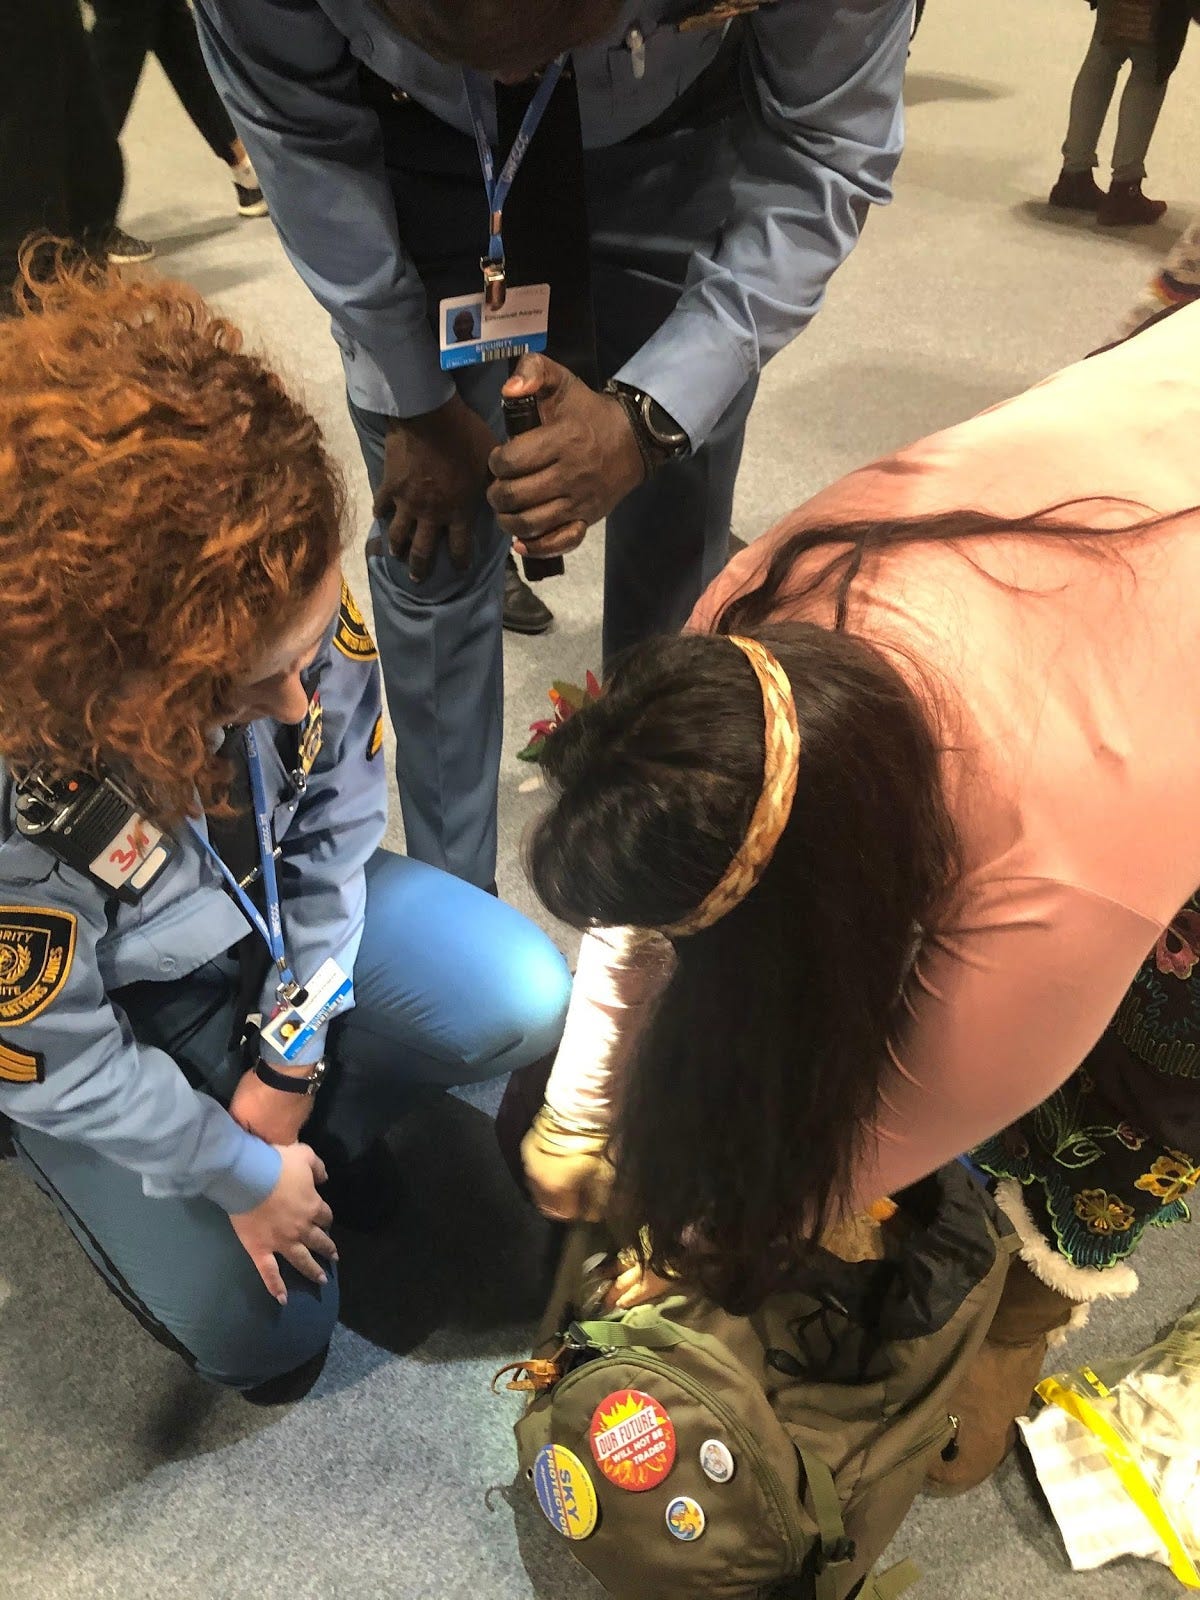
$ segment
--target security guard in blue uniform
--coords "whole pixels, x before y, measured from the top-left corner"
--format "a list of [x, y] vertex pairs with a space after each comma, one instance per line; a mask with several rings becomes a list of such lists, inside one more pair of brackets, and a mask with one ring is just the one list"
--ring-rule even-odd
[[[46, 722], [53, 722], [54, 677], [80, 685], [76, 651], [112, 703], [127, 674], [107, 667], [123, 592], [106, 567], [104, 540], [122, 526], [69, 528], [93, 481], [99, 507], [129, 482], [162, 510], [146, 540], [168, 564], [159, 613], [186, 583], [203, 617], [205, 564], [276, 513], [260, 496], [255, 414], [228, 423], [247, 459], [216, 462], [215, 427], [180, 423], [183, 448], [210, 450], [209, 474], [228, 472], [229, 489], [205, 488], [215, 528], [187, 526], [199, 493], [182, 473], [173, 487], [141, 477], [176, 449], [171, 408], [188, 413], [186, 361], [214, 388], [232, 370], [230, 411], [259, 379], [252, 358], [229, 354], [225, 333], [179, 333], [179, 316], [203, 317], [190, 293], [184, 311], [154, 320], [171, 286], [127, 289], [156, 304], [115, 303], [114, 319], [144, 334], [151, 355], [117, 397], [84, 406], [49, 465], [33, 458], [13, 387], [45, 390], [27, 410], [44, 419], [79, 375], [18, 352], [5, 374], [3, 345], [45, 324], [0, 324], [0, 396], [17, 449], [0, 462], [0, 508], [21, 503], [33, 519], [44, 478], [58, 471], [84, 486], [55, 513], [55, 538], [76, 540], [51, 585], [22, 583], [18, 544], [41, 537], [38, 526], [6, 528], [0, 586], [13, 585], [0, 626], [4, 750], [25, 755], [0, 767], [0, 1111], [12, 1120], [17, 1159], [49, 1197], [108, 1284], [145, 1325], [207, 1377], [265, 1401], [294, 1397], [315, 1379], [339, 1311], [330, 1207], [320, 1193], [328, 1166], [352, 1164], [401, 1112], [413, 1083], [453, 1084], [499, 1075], [551, 1052], [560, 1033], [570, 979], [558, 950], [519, 913], [458, 879], [379, 848], [386, 815], [379, 672], [374, 643], [337, 566], [337, 526], [323, 536], [335, 559], [294, 615], [275, 618], [253, 659], [230, 663], [225, 722], [208, 740], [234, 772], [231, 807], [160, 830], [126, 762], [63, 773], [61, 756], [13, 721], [13, 696], [30, 693], [19, 641], [23, 627], [54, 635], [56, 594], [70, 583], [94, 634], [55, 639]], [[151, 670], [155, 650], [131, 634], [129, 673]], [[295, 406], [278, 436], [285, 444], [313, 425]], [[86, 296], [67, 305], [67, 340], [77, 317], [95, 317]], [[300, 474], [295, 460], [281, 466], [276, 504]], [[293, 536], [284, 531], [262, 560], [279, 563]], [[176, 344], [159, 360], [153, 346], [160, 325]], [[96, 420], [117, 411], [112, 435]]]
[[[592, 524], [606, 517], [604, 655], [680, 623], [727, 556], [733, 489], [759, 371], [817, 312], [827, 280], [855, 243], [870, 204], [886, 202], [901, 143], [901, 90], [913, 0], [333, 0], [196, 0], [208, 63], [253, 159], [285, 249], [331, 318], [378, 513], [369, 566], [410, 851], [482, 885], [494, 877], [501, 716], [501, 584], [510, 541], [542, 558], [569, 552]], [[502, 360], [446, 367], [445, 302], [481, 290], [481, 265], [491, 293], [550, 284], [548, 353], [525, 353], [507, 392], [538, 395], [542, 429], [500, 446]], [[496, 341], [491, 354], [538, 348]], [[533, 86], [558, 77], [548, 98]]]

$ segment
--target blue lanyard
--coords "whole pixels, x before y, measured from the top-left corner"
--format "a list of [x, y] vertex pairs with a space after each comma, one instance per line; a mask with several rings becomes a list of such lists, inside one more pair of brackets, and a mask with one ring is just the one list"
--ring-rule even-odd
[[567, 57], [564, 52], [546, 69], [525, 114], [520, 128], [498, 177], [495, 171], [495, 157], [484, 125], [481, 92], [482, 77], [470, 69], [463, 69], [464, 84], [475, 135], [488, 205], [490, 229], [487, 262], [502, 270], [504, 262], [502, 231], [503, 210], [512, 184], [563, 70]]
[[286, 958], [275, 859], [271, 816], [256, 738], [252, 726], [246, 726], [244, 734], [262, 877], [267, 905], [266, 920], [195, 821], [189, 823], [197, 839], [219, 871], [243, 914], [263, 939], [280, 974], [280, 993], [283, 998], [298, 988]]

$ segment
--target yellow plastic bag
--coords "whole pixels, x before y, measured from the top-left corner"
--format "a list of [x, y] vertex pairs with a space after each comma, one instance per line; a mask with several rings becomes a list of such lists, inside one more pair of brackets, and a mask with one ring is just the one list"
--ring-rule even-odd
[[1171, 1572], [1186, 1586], [1200, 1591], [1200, 1310], [1198, 1306], [1182, 1318], [1165, 1338], [1129, 1361], [1107, 1363], [1045, 1378], [1036, 1391], [1043, 1401], [1064, 1411], [1095, 1438], [1124, 1489], [1148, 1521], [1167, 1554]]

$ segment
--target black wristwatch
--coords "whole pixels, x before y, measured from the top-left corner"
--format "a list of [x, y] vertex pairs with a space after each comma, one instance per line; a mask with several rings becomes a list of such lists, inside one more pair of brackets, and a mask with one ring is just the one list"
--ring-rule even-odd
[[668, 461], [682, 458], [690, 452], [691, 442], [689, 436], [660, 404], [647, 392], [610, 378], [603, 391], [620, 402], [629, 420], [648, 476]]
[[326, 1071], [326, 1063], [324, 1059], [311, 1064], [311, 1073], [305, 1077], [294, 1077], [279, 1071], [260, 1059], [256, 1064], [254, 1070], [257, 1077], [270, 1088], [290, 1093], [314, 1097], [324, 1078]]

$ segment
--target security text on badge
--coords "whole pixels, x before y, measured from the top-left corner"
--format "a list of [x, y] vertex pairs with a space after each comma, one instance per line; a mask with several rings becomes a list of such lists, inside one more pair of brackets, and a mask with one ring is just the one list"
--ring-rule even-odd
[[509, 287], [502, 307], [489, 309], [480, 293], [449, 298], [439, 302], [440, 365], [444, 370], [516, 357], [528, 352], [544, 352], [547, 343], [550, 290], [548, 283]]
[[353, 1002], [353, 982], [334, 959], [327, 959], [306, 986], [306, 996], [302, 1004], [282, 1008], [262, 1029], [262, 1039], [279, 1052], [285, 1060], [292, 1060], [326, 1022]]

